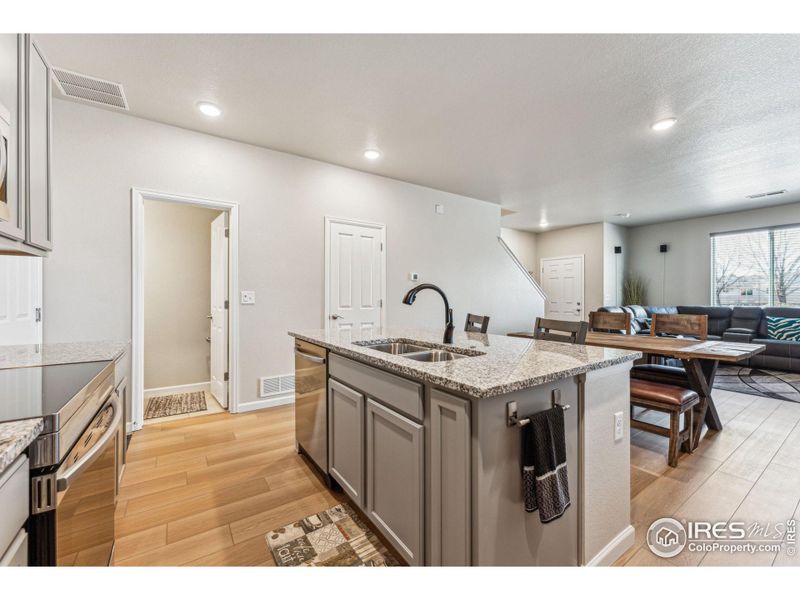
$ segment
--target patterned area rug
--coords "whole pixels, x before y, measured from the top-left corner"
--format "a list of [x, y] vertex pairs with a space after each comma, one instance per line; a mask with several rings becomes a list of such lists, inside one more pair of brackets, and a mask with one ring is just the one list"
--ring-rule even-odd
[[719, 365], [714, 385], [715, 388], [789, 401], [800, 402], [800, 373], [793, 373], [761, 369], [752, 369], [748, 367], [728, 366]]
[[270, 532], [265, 536], [277, 566], [398, 566], [397, 561], [355, 512], [345, 504], [341, 504]]
[[145, 420], [196, 412], [201, 412], [207, 409], [205, 394], [202, 390], [198, 392], [193, 392], [153, 397], [148, 399], [144, 417]]

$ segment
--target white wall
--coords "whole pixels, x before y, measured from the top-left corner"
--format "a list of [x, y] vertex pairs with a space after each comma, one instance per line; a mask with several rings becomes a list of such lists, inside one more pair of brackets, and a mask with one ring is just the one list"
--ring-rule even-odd
[[[496, 239], [500, 231], [499, 206], [394, 180], [65, 101], [53, 101], [54, 164], [54, 252], [45, 262], [45, 341], [131, 338], [131, 243], [130, 190], [136, 187], [240, 203], [240, 289], [256, 290], [257, 305], [241, 307], [241, 403], [257, 400], [257, 377], [288, 373], [294, 370], [288, 328], [323, 327], [323, 219], [326, 214], [387, 224], [387, 309], [389, 325], [442, 328], [442, 301], [434, 294], [421, 294], [412, 308], [400, 303], [408, 287], [407, 272], [419, 272], [423, 281], [438, 283], [448, 294], [460, 323], [468, 312], [492, 316], [490, 331], [501, 333], [528, 328], [535, 317], [543, 314], [543, 303]], [[444, 204], [447, 214], [435, 215], [434, 204]]]
[[210, 381], [209, 360], [210, 345], [205, 339], [210, 331], [208, 316], [210, 312], [210, 282], [211, 222], [221, 213], [215, 210], [168, 202], [146, 201], [144, 212], [144, 388], [149, 389], [205, 382]]
[[[800, 202], [780, 206], [630, 228], [628, 262], [630, 272], [644, 277], [647, 281], [647, 304], [679, 305], [711, 304], [711, 275], [710, 234], [714, 233], [770, 226], [800, 223]], [[665, 255], [659, 252], [659, 244], [669, 244], [669, 250]]]
[[509, 248], [516, 256], [523, 266], [538, 280], [539, 269], [537, 263], [536, 247], [537, 234], [532, 232], [503, 227], [501, 230], [501, 236], [503, 240]]
[[[603, 223], [604, 236], [603, 243], [603, 305], [620, 305], [622, 301], [622, 289], [629, 251], [628, 244], [629, 228], [609, 223]], [[615, 245], [622, 248], [622, 254], [614, 254]]]

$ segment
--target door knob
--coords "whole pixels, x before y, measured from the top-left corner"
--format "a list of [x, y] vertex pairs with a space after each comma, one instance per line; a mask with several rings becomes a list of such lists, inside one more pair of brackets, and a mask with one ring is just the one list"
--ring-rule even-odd
[[330, 319], [335, 320], [343, 318], [341, 315], [335, 314], [331, 314], [330, 317]]

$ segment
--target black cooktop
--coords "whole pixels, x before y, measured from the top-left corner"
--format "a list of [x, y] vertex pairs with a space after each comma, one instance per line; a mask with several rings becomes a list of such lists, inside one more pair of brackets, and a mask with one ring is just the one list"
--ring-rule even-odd
[[44, 417], [57, 413], [81, 390], [109, 365], [111, 361], [93, 362], [0, 370], [0, 423], [36, 417]]

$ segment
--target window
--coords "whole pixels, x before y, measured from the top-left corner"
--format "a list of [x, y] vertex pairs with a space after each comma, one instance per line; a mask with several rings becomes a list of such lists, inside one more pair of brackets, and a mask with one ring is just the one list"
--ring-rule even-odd
[[800, 226], [789, 226], [733, 233], [711, 234], [712, 276], [712, 301], [715, 305], [788, 306], [800, 306]]

